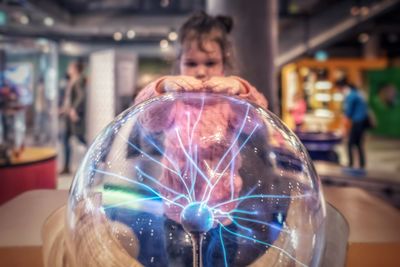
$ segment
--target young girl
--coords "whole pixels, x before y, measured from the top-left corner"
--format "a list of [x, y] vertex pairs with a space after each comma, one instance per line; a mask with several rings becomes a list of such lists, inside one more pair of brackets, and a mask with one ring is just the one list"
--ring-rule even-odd
[[267, 109], [267, 102], [263, 95], [260, 93], [246, 81], [236, 76], [225, 76], [228, 71], [232, 68], [232, 48], [229, 40], [228, 35], [232, 28], [233, 23], [231, 18], [219, 16], [214, 18], [203, 12], [199, 12], [191, 17], [182, 27], [179, 34], [180, 49], [178, 54], [178, 58], [180, 75], [176, 76], [166, 76], [159, 79], [142, 90], [136, 98], [135, 103], [138, 103], [155, 96], [168, 92], [198, 92], [200, 91], [218, 93], [223, 93], [229, 95], [235, 95], [253, 102]]
[[[243, 125], [243, 132], [248, 135], [258, 122], [248, 120], [243, 124], [245, 111], [232, 106], [228, 101], [214, 101], [208, 97], [201, 103], [178, 97], [174, 103], [160, 106], [152, 105], [139, 115], [142, 133], [147, 136], [161, 133], [164, 137], [162, 144], [163, 148], [162, 163], [164, 167], [158, 180], [161, 185], [158, 189], [162, 196], [180, 205], [164, 202], [164, 213], [167, 218], [164, 225], [164, 231], [169, 238], [165, 238], [169, 264], [180, 266], [187, 266], [191, 264], [191, 244], [180, 243], [186, 233], [181, 226], [182, 208], [190, 205], [189, 201], [205, 203], [209, 207], [218, 206], [219, 215], [225, 214], [235, 209], [238, 203], [230, 200], [239, 198], [244, 180], [239, 172], [243, 161], [238, 153], [239, 144], [235, 143], [239, 129]], [[162, 77], [144, 88], [138, 95], [135, 102], [137, 104], [148, 99], [165, 93], [188, 92], [202, 96], [207, 92], [239, 97], [267, 109], [267, 101], [257, 90], [246, 81], [236, 76], [225, 76], [231, 68], [232, 50], [228, 35], [232, 28], [232, 19], [225, 17], [212, 17], [202, 12], [192, 16], [182, 27], [179, 34], [180, 49], [178, 55], [179, 75]], [[222, 264], [223, 259], [222, 252], [219, 248], [218, 222], [234, 231], [235, 227], [228, 218], [222, 216], [208, 233], [203, 248], [204, 266], [216, 266]], [[228, 238], [224, 243], [228, 254], [236, 255], [237, 244]], [[177, 199], [176, 191], [188, 196], [188, 187], [194, 190], [190, 197]], [[191, 167], [198, 168], [196, 173], [191, 172]], [[188, 156], [188, 152], [194, 155], [192, 161]], [[173, 249], [178, 247], [182, 248], [179, 253]], [[160, 266], [168, 263], [160, 261]], [[179, 173], [172, 171], [178, 169]]]
[[[231, 161], [231, 157], [225, 157], [225, 161], [219, 162], [229, 148], [244, 118], [242, 112], [234, 112], [227, 102], [214, 103], [207, 101], [202, 105], [177, 101], [173, 106], [163, 107], [161, 111], [156, 108], [142, 114], [140, 119], [144, 133], [165, 132], [163, 165], [169, 167], [163, 169], [163, 173], [159, 179], [161, 183], [178, 192], [185, 192], [185, 187], [191, 188], [194, 182], [194, 201], [200, 202], [204, 200], [206, 195], [213, 195], [208, 200], [207, 205], [212, 206], [227, 201], [233, 196], [237, 198], [242, 186], [242, 180], [238, 171], [241, 166], [241, 157], [234, 158], [234, 174], [233, 185], [229, 188], [230, 178], [229, 172], [221, 172]], [[231, 66], [232, 53], [228, 35], [232, 27], [232, 19], [225, 17], [212, 17], [202, 12], [191, 17], [181, 28], [180, 33], [179, 69], [181, 75], [162, 77], [145, 88], [140, 92], [135, 102], [138, 103], [166, 92], [191, 92], [201, 93], [208, 92], [236, 96], [257, 104], [267, 109], [267, 103], [264, 97], [246, 81], [236, 76], [225, 76]], [[169, 171], [177, 167], [181, 170], [183, 177], [190, 177], [188, 165], [194, 164], [189, 161], [185, 152], [193, 149], [195, 143], [198, 156], [197, 166], [207, 177], [209, 183], [202, 177], [196, 177], [183, 182], [177, 174]], [[179, 223], [182, 209], [175, 205], [169, 205], [164, 208], [167, 217]], [[235, 203], [231, 202], [219, 208], [225, 213], [235, 208]], [[177, 196], [161, 188], [160, 192], [168, 199], [172, 199]], [[243, 131], [248, 132], [252, 130], [254, 125], [247, 123]], [[179, 203], [183, 206], [190, 204], [184, 199], [180, 199]], [[171, 167], [171, 159], [179, 165]], [[237, 151], [237, 145], [232, 148], [232, 152]], [[194, 136], [188, 137], [189, 131]], [[222, 136], [224, 140], [215, 137]]]

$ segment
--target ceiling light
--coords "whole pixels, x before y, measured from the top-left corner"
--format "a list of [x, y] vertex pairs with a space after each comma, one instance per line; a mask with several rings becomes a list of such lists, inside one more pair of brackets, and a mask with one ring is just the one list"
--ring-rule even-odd
[[366, 33], [361, 33], [358, 37], [359, 42], [364, 43], [368, 42], [369, 38], [369, 35]]
[[123, 40], [122, 39], [123, 36], [121, 32], [116, 32], [113, 34], [113, 38], [116, 42], [117, 41]]
[[178, 35], [175, 31], [171, 31], [168, 35], [168, 39], [171, 41], [176, 41], [178, 37]]
[[29, 24], [29, 18], [25, 15], [21, 15], [19, 19], [19, 21], [20, 23], [25, 25]]
[[46, 17], [43, 21], [44, 25], [45, 25], [49, 27], [53, 26], [54, 24], [54, 19], [50, 17]]
[[362, 16], [367, 16], [368, 15], [370, 10], [369, 9], [367, 6], [363, 6], [362, 8], [361, 6], [360, 12]]
[[314, 56], [317, 61], [326, 61], [328, 58], [328, 53], [326, 51], [322, 50], [318, 50], [318, 52], [317, 50]]
[[169, 43], [168, 40], [164, 39], [163, 38], [160, 42], [160, 48], [163, 49], [167, 49], [169, 47]]
[[360, 14], [360, 10], [359, 7], [355, 6], [353, 6], [350, 10], [351, 15], [356, 16], [358, 16]]
[[295, 14], [299, 13], [299, 5], [295, 2], [293, 1], [292, 0], [288, 6], [287, 10], [289, 14]]
[[63, 42], [61, 45], [61, 51], [68, 55], [72, 55], [74, 56], [79, 55], [83, 53], [82, 47], [80, 44], [71, 42]]
[[161, 6], [161, 7], [165, 8], [169, 6], [170, 2], [169, 0], [161, 0], [160, 4]]
[[129, 39], [131, 39], [135, 38], [136, 34], [134, 30], [129, 30], [126, 35], [127, 35], [128, 40]]

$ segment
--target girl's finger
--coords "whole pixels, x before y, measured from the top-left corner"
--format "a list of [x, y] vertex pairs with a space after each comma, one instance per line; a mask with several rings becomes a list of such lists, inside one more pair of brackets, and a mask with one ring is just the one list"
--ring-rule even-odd
[[185, 87], [184, 83], [182, 79], [176, 79], [178, 80], [173, 80], [171, 88], [171, 91], [177, 92], [184, 91], [186, 86]]
[[184, 91], [193, 91], [194, 89], [193, 85], [186, 79], [181, 79], [180, 81]]
[[215, 82], [211, 80], [206, 82], [205, 83], [205, 87], [210, 90], [213, 91], [218, 92], [222, 89], [221, 88], [220, 84]]

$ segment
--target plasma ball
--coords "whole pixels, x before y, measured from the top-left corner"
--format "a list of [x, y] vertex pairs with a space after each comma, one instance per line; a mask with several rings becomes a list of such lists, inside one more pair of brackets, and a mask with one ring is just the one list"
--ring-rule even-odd
[[182, 211], [180, 217], [181, 223], [184, 229], [189, 233], [204, 233], [208, 231], [213, 227], [214, 217], [210, 209], [206, 204], [199, 202], [194, 202], [185, 207]]

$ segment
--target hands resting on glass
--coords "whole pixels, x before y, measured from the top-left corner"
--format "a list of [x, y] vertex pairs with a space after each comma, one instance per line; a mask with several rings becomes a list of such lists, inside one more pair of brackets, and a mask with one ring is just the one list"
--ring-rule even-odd
[[238, 95], [245, 92], [246, 90], [240, 81], [232, 77], [216, 76], [204, 81], [195, 78], [190, 76], [179, 75], [181, 76], [167, 76], [157, 87], [157, 91], [162, 92], [208, 92], [221, 93], [231, 95]]

